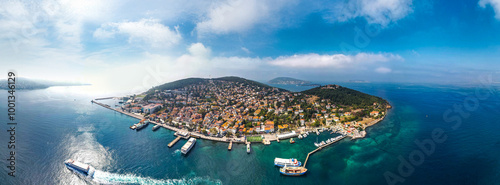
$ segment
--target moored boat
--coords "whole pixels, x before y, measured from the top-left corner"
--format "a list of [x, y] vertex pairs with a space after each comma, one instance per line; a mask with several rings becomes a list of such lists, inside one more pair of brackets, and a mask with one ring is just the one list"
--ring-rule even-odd
[[79, 162], [72, 159], [69, 159], [64, 162], [64, 163], [68, 169], [85, 177], [89, 178], [93, 178], [95, 171], [95, 169], [91, 166], [90, 165]]
[[250, 144], [248, 142], [247, 147], [247, 153], [249, 154], [251, 150], [250, 148]]
[[181, 148], [181, 153], [183, 154], [187, 154], [192, 148], [195, 144], [196, 142], [196, 138], [190, 138], [186, 144], [182, 146], [184, 147]]
[[291, 137], [290, 142], [291, 144], [295, 143], [294, 139], [292, 138]]
[[289, 159], [279, 158], [275, 158], [274, 163], [275, 166], [282, 167], [286, 166], [291, 167], [299, 167], [303, 164], [301, 162], [294, 158]]
[[299, 139], [303, 139], [303, 136], [301, 135], [298, 136]]
[[281, 174], [289, 176], [299, 176], [304, 175], [307, 171], [308, 170], [304, 167], [290, 167], [286, 166], [282, 168], [281, 167], [280, 172]]
[[151, 129], [154, 131], [160, 128], [161, 126], [158, 124], [156, 125]]

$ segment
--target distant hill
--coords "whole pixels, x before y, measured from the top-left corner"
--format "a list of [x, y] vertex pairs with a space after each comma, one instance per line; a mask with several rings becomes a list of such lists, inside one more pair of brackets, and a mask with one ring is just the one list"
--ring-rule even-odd
[[[36, 80], [25, 78], [18, 78], [20, 77], [16, 78], [15, 79], [16, 90], [27, 90], [42, 89], [47, 88], [53, 86], [69, 86], [86, 85], [90, 85], [88, 84], [75, 83], [63, 82], [57, 82], [42, 80]], [[9, 89], [8, 87], [8, 83], [6, 79], [1, 79], [0, 82], [0, 89]]]
[[379, 97], [360, 92], [352, 89], [347, 88], [337, 85], [325, 85], [327, 86], [322, 86], [303, 91], [301, 92], [308, 95], [313, 95], [317, 96], [322, 99], [330, 99], [334, 104], [347, 105], [369, 106], [376, 102], [381, 105], [388, 105], [387, 101]]
[[146, 100], [150, 99], [152, 94], [157, 90], [161, 91], [168, 90], [180, 89], [190, 85], [198, 84], [202, 84], [217, 83], [226, 81], [229, 82], [236, 82], [251, 86], [263, 88], [276, 89], [283, 92], [287, 90], [270, 86], [259, 82], [254, 81], [239, 77], [231, 76], [227, 76], [229, 77], [211, 78], [212, 79], [206, 78], [188, 78], [175, 81], [163, 84], [152, 88], [147, 91], [146, 94], [147, 94], [145, 98]]
[[288, 77], [278, 77], [273, 79], [268, 82], [269, 84], [273, 84], [290, 85], [302, 85], [309, 84], [312, 82], [297, 79]]

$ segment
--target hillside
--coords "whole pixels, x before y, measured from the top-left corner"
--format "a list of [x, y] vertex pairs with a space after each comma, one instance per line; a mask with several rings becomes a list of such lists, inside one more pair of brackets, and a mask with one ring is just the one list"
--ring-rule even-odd
[[287, 77], [278, 77], [273, 79], [267, 82], [270, 84], [274, 84], [289, 85], [301, 85], [310, 84], [310, 82], [308, 81], [301, 80], [293, 78]]
[[147, 91], [146, 94], [147, 94], [145, 98], [147, 100], [151, 98], [151, 96], [156, 90], [161, 91], [178, 89], [186, 87], [192, 85], [208, 85], [209, 83], [230, 82], [242, 83], [243, 85], [263, 88], [276, 89], [279, 91], [283, 92], [287, 91], [287, 90], [270, 86], [259, 82], [254, 81], [239, 77], [231, 76], [227, 76], [229, 77], [211, 78], [213, 79], [203, 78], [188, 78], [175, 81], [163, 84], [152, 88]]
[[[371, 106], [375, 102], [381, 105], [388, 105], [387, 101], [379, 97], [374, 96], [354, 90], [340, 86], [336, 85], [328, 85], [326, 86], [321, 86], [304, 91], [300, 92], [307, 95], [312, 95], [317, 96], [321, 99], [329, 99], [334, 104], [350, 106]], [[161, 91], [179, 89], [193, 85], [208, 85], [210, 84], [223, 87], [224, 82], [235, 82], [249, 87], [256, 88], [261, 88], [272, 90], [277, 90], [281, 92], [288, 92], [287, 90], [273, 87], [259, 82], [254, 81], [238, 77], [230, 76], [228, 77], [223, 77], [210, 79], [204, 78], [188, 78], [175, 81], [163, 84], [152, 88], [146, 92], [145, 100], [152, 98], [156, 90]]]
[[369, 106], [373, 105], [374, 101], [381, 105], [388, 105], [388, 102], [382, 98], [371, 95], [337, 85], [328, 85], [326, 86], [322, 86], [310, 89], [301, 92], [308, 95], [313, 95], [317, 96], [321, 99], [330, 99], [332, 103], [336, 104], [345, 105]]

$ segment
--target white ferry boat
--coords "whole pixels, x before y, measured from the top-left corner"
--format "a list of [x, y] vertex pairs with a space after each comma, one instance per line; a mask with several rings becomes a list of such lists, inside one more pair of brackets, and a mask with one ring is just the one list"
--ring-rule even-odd
[[156, 125], [151, 129], [154, 131], [160, 128], [161, 126], [158, 124]]
[[136, 128], [137, 126], [136, 130], [139, 130], [143, 128], [149, 124], [149, 122], [148, 121], [144, 121], [146, 122], [136, 124]]
[[250, 145], [251, 144], [247, 144], [247, 153], [250, 153], [251, 150]]
[[64, 163], [68, 169], [85, 177], [89, 178], [93, 178], [95, 171], [95, 169], [91, 166], [87, 164], [82, 163], [77, 161], [71, 160], [73, 159], [69, 159], [64, 162]]
[[298, 167], [302, 165], [301, 162], [296, 159], [293, 158], [289, 159], [279, 158], [275, 158], [274, 162], [275, 166], [282, 167], [286, 166], [285, 165], [289, 167]]
[[192, 148], [195, 144], [196, 142], [196, 138], [190, 138], [186, 144], [185, 143], [181, 149], [181, 153], [183, 154], [187, 154]]

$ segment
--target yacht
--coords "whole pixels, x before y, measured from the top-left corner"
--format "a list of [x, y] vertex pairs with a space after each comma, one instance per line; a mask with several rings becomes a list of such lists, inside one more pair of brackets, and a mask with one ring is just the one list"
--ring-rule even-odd
[[289, 167], [297, 167], [301, 166], [301, 162], [294, 158], [289, 159], [279, 158], [275, 158], [274, 162], [275, 166], [282, 167], [286, 166], [285, 165]]

